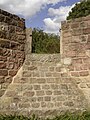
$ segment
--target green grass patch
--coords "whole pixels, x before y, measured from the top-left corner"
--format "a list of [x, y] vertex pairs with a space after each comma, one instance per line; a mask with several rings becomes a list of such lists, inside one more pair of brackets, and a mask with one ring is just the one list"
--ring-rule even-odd
[[66, 113], [59, 116], [57, 116], [53, 118], [47, 118], [45, 119], [37, 117], [34, 115], [30, 116], [32, 117], [28, 117], [21, 115], [22, 116], [10, 115], [0, 115], [0, 120], [90, 120], [90, 112], [85, 112], [81, 113], [77, 113], [79, 114], [75, 113]]

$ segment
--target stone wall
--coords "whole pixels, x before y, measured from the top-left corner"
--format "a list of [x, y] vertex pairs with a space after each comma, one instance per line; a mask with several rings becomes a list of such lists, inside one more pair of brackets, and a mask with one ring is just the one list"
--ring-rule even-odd
[[0, 98], [3, 95], [9, 83], [10, 84], [12, 80], [12, 77], [16, 75], [17, 72], [22, 65], [24, 60], [24, 46], [26, 38], [25, 29], [25, 20], [18, 17], [19, 16], [13, 15], [7, 12], [0, 9]]
[[16, 75], [13, 79], [12, 83], [8, 86], [8, 88], [5, 93], [2, 97], [0, 103], [0, 112], [6, 114], [18, 114], [29, 115], [27, 116], [34, 114], [44, 117], [59, 115], [62, 112], [64, 112], [68, 110], [71, 111], [80, 110], [84, 110], [87, 105], [87, 101], [84, 96], [83, 92], [78, 88], [77, 83], [75, 78], [71, 78], [67, 72], [67, 70], [60, 62], [60, 54], [28, 54], [23, 65]]
[[66, 21], [62, 22], [62, 30], [61, 35], [62, 33], [61, 40], [61, 45], [62, 43], [61, 51], [61, 55], [63, 64], [66, 65], [70, 73], [71, 77], [85, 77], [90, 75], [90, 16], [85, 17], [81, 18], [80, 18], [69, 21]]
[[77, 85], [78, 87], [83, 93], [85, 97], [88, 101], [87, 101], [89, 109], [90, 109], [90, 78], [90, 16], [88, 16], [86, 17], [78, 18], [76, 19], [62, 22], [61, 40], [61, 51], [60, 49], [61, 55], [61, 61], [64, 66], [67, 70], [71, 78], [76, 78]]
[[[0, 113], [3, 114], [17, 114], [30, 115], [35, 114], [44, 117], [58, 115], [62, 112], [69, 111], [74, 111], [90, 109], [90, 16], [87, 16], [87, 17], [75, 19], [76, 20], [66, 21], [62, 22], [61, 38], [60, 42], [60, 54], [31, 54], [31, 46], [32, 38], [31, 29], [26, 29], [27, 33], [25, 38], [24, 25], [24, 21], [22, 27], [14, 26], [15, 28], [15, 32], [13, 33], [13, 30], [9, 31], [9, 29], [5, 32], [5, 29], [8, 28], [13, 25], [7, 23], [8, 21], [4, 22], [6, 23], [0, 22], [4, 24], [3, 28], [1, 24], [1, 33], [6, 32], [4, 33], [8, 33], [10, 38], [6, 39], [1, 37], [0, 41], [4, 41], [5, 41], [5, 44], [1, 42], [0, 46], [0, 54], [2, 59], [1, 60], [3, 64], [0, 65], [1, 66], [5, 63], [6, 67], [1, 67], [1, 72], [2, 71], [6, 69], [6, 73], [5, 70], [3, 77], [0, 71], [1, 76], [0, 81], [1, 81], [1, 85], [0, 85], [2, 92], [4, 89], [4, 91], [0, 98]], [[20, 45], [24, 45], [24, 41], [25, 43], [25, 50], [19, 48], [23, 48], [17, 45], [16, 45], [12, 46], [12, 43], [17, 43]], [[22, 20], [17, 17], [16, 17], [11, 20], [17, 21], [15, 22], [21, 21], [22, 24]], [[12, 15], [6, 12], [5, 12], [3, 16], [7, 19], [7, 14], [11, 16]], [[16, 76], [15, 74], [11, 75], [10, 72], [11, 70], [17, 72]], [[7, 81], [10, 81], [9, 84], [7, 90], [5, 86]], [[16, 32], [16, 28], [22, 28], [22, 32], [20, 31]], [[25, 51], [25, 60], [23, 64], [22, 66], [22, 64], [24, 57], [21, 56], [23, 55]], [[14, 36], [15, 35], [18, 39], [11, 39], [13, 34]], [[20, 59], [22, 62], [15, 63], [15, 61]], [[22, 54], [18, 55], [18, 51]], [[12, 78], [11, 82], [9, 78], [11, 78], [14, 77]], [[6, 42], [10, 42], [7, 45]], [[14, 55], [13, 57], [13, 53], [15, 53]], [[19, 47], [16, 49], [17, 46]], [[19, 67], [14, 67], [17, 66]], [[4, 80], [3, 78], [4, 75]], [[6, 80], [7, 77], [8, 79]]]

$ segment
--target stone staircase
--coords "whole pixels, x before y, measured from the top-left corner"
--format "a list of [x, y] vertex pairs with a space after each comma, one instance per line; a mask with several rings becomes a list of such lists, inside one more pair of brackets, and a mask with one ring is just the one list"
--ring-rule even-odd
[[86, 101], [84, 97], [83, 96], [83, 94], [78, 88], [74, 78], [72, 79], [69, 75], [67, 69], [63, 66], [61, 65], [60, 60], [60, 55], [58, 54], [51, 54], [53, 55], [47, 54], [28, 54], [26, 57], [26, 59], [22, 67], [18, 72], [16, 76], [14, 77], [12, 82], [8, 87], [7, 91], [5, 93], [2, 97], [1, 102], [1, 107], [0, 105], [1, 110], [3, 107], [4, 113], [7, 109], [11, 110], [7, 112], [13, 113], [20, 114], [37, 114], [41, 116], [46, 115], [54, 115], [58, 114], [62, 111], [71, 110], [83, 110], [86, 105]]

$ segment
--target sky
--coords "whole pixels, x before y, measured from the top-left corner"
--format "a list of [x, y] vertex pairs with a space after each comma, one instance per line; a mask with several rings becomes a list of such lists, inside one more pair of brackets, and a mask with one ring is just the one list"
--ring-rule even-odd
[[0, 8], [9, 12], [13, 14], [15, 14], [21, 17], [25, 18], [26, 22], [26, 27], [37, 28], [43, 29], [45, 32], [49, 33], [53, 33], [58, 34], [59, 32], [59, 30], [61, 26], [61, 21], [67, 20], [66, 19], [66, 18], [68, 15], [69, 11], [71, 11], [71, 8], [74, 7], [75, 3], [80, 2], [80, 0], [0, 0]]

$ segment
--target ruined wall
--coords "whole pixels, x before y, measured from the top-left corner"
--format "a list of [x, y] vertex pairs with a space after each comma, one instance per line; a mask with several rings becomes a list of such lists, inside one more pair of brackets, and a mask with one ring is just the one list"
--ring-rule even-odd
[[90, 16], [88, 16], [86, 17], [78, 18], [76, 19], [62, 22], [61, 40], [61, 51], [60, 49], [61, 55], [61, 61], [62, 63], [68, 71], [70, 77], [75, 78], [76, 78], [77, 85], [78, 87], [83, 93], [85, 97], [88, 101], [88, 106], [90, 110]]
[[[25, 51], [26, 54], [24, 63], [19, 70], [18, 69], [20, 66], [16, 69], [15, 67], [1, 68], [1, 71], [5, 69], [7, 74], [6, 74], [2, 76], [6, 76], [4, 80], [6, 80], [7, 76], [6, 75], [10, 76], [9, 71], [14, 70], [18, 70], [17, 74], [13, 74], [12, 76], [14, 76], [11, 83], [8, 86], [4, 93], [0, 98], [0, 113], [3, 114], [19, 114], [28, 115], [35, 114], [43, 117], [52, 116], [59, 114], [68, 110], [70, 111], [85, 110], [90, 108], [90, 54], [90, 16], [85, 17], [69, 21], [62, 22], [61, 38], [60, 42], [60, 54], [31, 54], [31, 44], [32, 40], [31, 35], [31, 29], [27, 29]], [[9, 66], [9, 62], [8, 60], [12, 58], [12, 60], [17, 60], [18, 55], [18, 51], [23, 54], [25, 52], [18, 47], [18, 50], [12, 47], [11, 48], [11, 43], [15, 41], [11, 39], [7, 40], [10, 44], [10, 48], [7, 48], [6, 44], [2, 44], [2, 42], [0, 45], [4, 45], [0, 47], [5, 51], [9, 51], [10, 52], [5, 52], [5, 56], [2, 50], [1, 54], [3, 53], [2, 57], [6, 57], [5, 61]], [[14, 35], [16, 33], [16, 36], [21, 35], [20, 38], [25, 38], [24, 34], [20, 34], [23, 33], [19, 31], [19, 33], [14, 31]], [[1, 83], [1, 90], [3, 89], [2, 87], [5, 82]], [[13, 59], [12, 53], [14, 53], [13, 52], [16, 54]], [[15, 64], [15, 61], [11, 63], [18, 66], [18, 63]], [[22, 55], [18, 57], [22, 60], [23, 60]], [[10, 35], [12, 33], [7, 30], [7, 31]], [[19, 37], [18, 39], [14, 39], [19, 41]], [[21, 42], [17, 42], [20, 44], [21, 46]], [[22, 27], [24, 31], [24, 26]], [[6, 39], [3, 39], [4, 42]], [[2, 34], [3, 30], [1, 30]], [[2, 37], [0, 40], [2, 41]], [[10, 53], [10, 54], [6, 54], [6, 53]], [[0, 81], [2, 81], [1, 77]], [[24, 41], [25, 39], [21, 40]]]
[[44, 117], [59, 115], [62, 112], [64, 112], [68, 110], [70, 111], [81, 110], [85, 110], [83, 109], [87, 108], [87, 101], [84, 96], [84, 95], [80, 89], [78, 88], [77, 83], [75, 78], [71, 78], [67, 72], [67, 70], [60, 62], [60, 54], [27, 54], [25, 61], [23, 65], [16, 75], [13, 79], [12, 83], [8, 86], [8, 88], [5, 92], [5, 94], [1, 97], [0, 104], [0, 113], [5, 114], [21, 114], [31, 116], [29, 115], [35, 114]]
[[61, 56], [63, 64], [66, 65], [70, 73], [71, 77], [85, 77], [90, 75], [90, 16], [85, 17], [81, 18], [80, 18], [69, 21], [66, 21], [62, 22], [62, 30], [61, 35], [62, 33], [61, 40], [61, 49], [60, 53], [61, 51]]
[[15, 76], [19, 68], [21, 67], [24, 60], [24, 46], [26, 37], [25, 30], [25, 20], [18, 17], [19, 16], [13, 15], [7, 12], [0, 9], [0, 98], [3, 95], [9, 83], [10, 84], [12, 80], [13, 75], [14, 76]]

